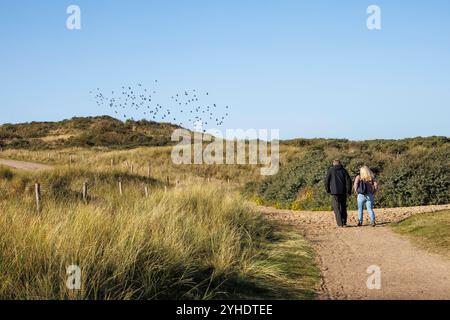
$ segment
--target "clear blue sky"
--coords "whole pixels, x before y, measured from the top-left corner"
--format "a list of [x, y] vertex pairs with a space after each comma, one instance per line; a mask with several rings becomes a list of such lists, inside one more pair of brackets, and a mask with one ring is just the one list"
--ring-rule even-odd
[[[108, 108], [98, 108], [89, 93], [93, 88], [114, 89], [126, 84], [151, 84], [157, 78], [163, 91], [168, 94], [191, 88], [208, 91], [218, 103], [232, 105], [232, 112], [222, 128], [279, 128], [282, 138], [305, 137], [333, 137], [357, 139], [441, 135], [450, 136], [450, 0], [380, 1], [351, 0], [267, 1], [260, 0], [122, 1], [91, 0], [65, 1], [37, 1], [1, 0], [0, 8], [0, 123], [40, 120], [56, 120], [77, 116], [108, 114]], [[382, 12], [382, 31], [369, 31], [366, 27], [366, 8], [372, 4], [380, 5]], [[82, 29], [76, 32], [66, 29], [66, 8], [71, 4], [80, 5]]]

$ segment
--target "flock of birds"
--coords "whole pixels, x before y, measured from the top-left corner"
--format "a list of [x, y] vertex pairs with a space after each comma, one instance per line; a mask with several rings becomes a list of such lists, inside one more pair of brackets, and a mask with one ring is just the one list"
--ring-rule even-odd
[[[131, 115], [155, 121], [168, 122], [184, 127], [202, 126], [217, 127], [221, 126], [229, 115], [230, 105], [220, 108], [217, 104], [210, 101], [210, 96], [208, 92], [201, 92], [195, 89], [188, 90], [184, 90], [173, 95], [168, 99], [161, 99], [161, 96], [156, 88], [150, 90], [139, 83], [134, 86], [121, 86], [120, 90], [112, 91], [105, 93], [99, 88], [89, 92], [94, 96], [97, 107], [109, 107], [115, 116], [124, 120], [135, 118]], [[159, 81], [155, 80], [155, 87]]]

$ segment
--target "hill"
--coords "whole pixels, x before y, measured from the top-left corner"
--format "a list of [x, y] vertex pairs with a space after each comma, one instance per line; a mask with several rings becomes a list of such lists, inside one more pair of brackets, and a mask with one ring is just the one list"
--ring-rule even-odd
[[3, 148], [18, 149], [53, 149], [65, 147], [101, 147], [128, 148], [140, 146], [162, 146], [171, 144], [170, 137], [173, 130], [180, 127], [171, 124], [142, 120], [138, 121], [128, 120], [124, 122], [108, 116], [99, 116], [97, 117], [77, 117], [70, 119], [57, 122], [36, 122], [16, 124], [4, 124], [0, 126], [0, 144]]

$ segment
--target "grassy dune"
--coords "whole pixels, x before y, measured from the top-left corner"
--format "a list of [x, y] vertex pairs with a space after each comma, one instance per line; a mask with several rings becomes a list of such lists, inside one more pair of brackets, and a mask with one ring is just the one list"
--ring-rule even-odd
[[424, 248], [450, 257], [450, 211], [442, 211], [442, 212], [417, 215], [407, 219], [393, 226], [394, 231], [409, 237], [420, 246]]
[[174, 181], [178, 179], [183, 180], [194, 178], [199, 178], [203, 179], [208, 178], [226, 181], [229, 179], [231, 183], [239, 185], [246, 182], [258, 180], [262, 178], [259, 173], [259, 167], [254, 165], [177, 165], [173, 164], [171, 157], [172, 147], [140, 147], [140, 148], [125, 150], [113, 150], [101, 148], [90, 149], [82, 148], [69, 148], [57, 150], [42, 150], [36, 151], [9, 149], [0, 153], [0, 157], [12, 159], [42, 163], [59, 166], [69, 166], [72, 160], [72, 167], [78, 167], [83, 168], [95, 166], [96, 170], [106, 171], [117, 170], [124, 171], [141, 176], [148, 176], [148, 167], [150, 164], [150, 175], [165, 182], [167, 175]]
[[[0, 168], [0, 299], [183, 299], [271, 298], [302, 299], [313, 298], [319, 275], [312, 262], [312, 254], [303, 239], [291, 232], [269, 224], [262, 216], [250, 209], [236, 192], [225, 183], [211, 182], [207, 188], [195, 179], [186, 179], [180, 187], [171, 187], [165, 192], [161, 180], [129, 173], [126, 169], [108, 170], [100, 166], [70, 167], [63, 166], [51, 171], [27, 174]], [[66, 267], [74, 264], [80, 266], [82, 273], [82, 287], [78, 292], [66, 289]], [[42, 212], [36, 213], [32, 187], [35, 181], [40, 181], [42, 189]], [[87, 205], [81, 201], [81, 186], [84, 180], [89, 180], [90, 199]], [[120, 195], [116, 184], [119, 178], [123, 181], [124, 195]], [[143, 184], [150, 187], [150, 197], [143, 195]]]

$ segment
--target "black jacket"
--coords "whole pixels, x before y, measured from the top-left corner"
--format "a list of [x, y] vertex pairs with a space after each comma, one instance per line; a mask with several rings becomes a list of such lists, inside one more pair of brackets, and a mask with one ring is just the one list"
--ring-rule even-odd
[[334, 195], [344, 195], [346, 194], [351, 195], [352, 191], [352, 181], [349, 174], [345, 168], [341, 165], [332, 166], [328, 171], [325, 183], [327, 193]]

